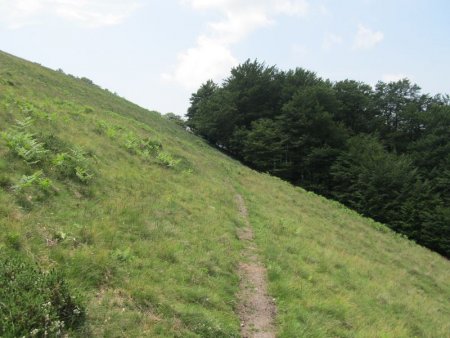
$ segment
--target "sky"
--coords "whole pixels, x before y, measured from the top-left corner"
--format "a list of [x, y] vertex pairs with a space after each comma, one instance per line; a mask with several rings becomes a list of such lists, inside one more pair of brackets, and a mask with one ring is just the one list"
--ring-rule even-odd
[[257, 59], [269, 66], [275, 65], [284, 70], [300, 67], [316, 72], [319, 76], [334, 81], [353, 79], [373, 85], [380, 80], [387, 82], [407, 78], [416, 83], [427, 93], [450, 93], [450, 19], [450, 1], [444, 0], [170, 0], [0, 0], [0, 50], [76, 76], [89, 78], [99, 85], [148, 109], [184, 115], [189, 105], [189, 98], [206, 80], [211, 79], [219, 83], [229, 75], [231, 68], [249, 59]]

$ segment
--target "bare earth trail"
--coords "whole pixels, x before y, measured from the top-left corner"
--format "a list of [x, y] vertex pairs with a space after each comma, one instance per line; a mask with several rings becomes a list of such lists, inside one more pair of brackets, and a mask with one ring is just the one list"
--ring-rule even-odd
[[276, 336], [275, 331], [274, 321], [276, 313], [276, 308], [272, 299], [268, 294], [267, 272], [257, 253], [257, 248], [254, 242], [253, 230], [249, 221], [247, 211], [244, 200], [241, 195], [237, 195], [236, 199], [240, 214], [245, 222], [245, 227], [238, 230], [238, 236], [240, 240], [244, 242], [243, 257], [239, 265], [240, 289], [238, 296], [238, 305], [237, 309], [241, 324], [241, 334], [243, 338], [273, 338]]

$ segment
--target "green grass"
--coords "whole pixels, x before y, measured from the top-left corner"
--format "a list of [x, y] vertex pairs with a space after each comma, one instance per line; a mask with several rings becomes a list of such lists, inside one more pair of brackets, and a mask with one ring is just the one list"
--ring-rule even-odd
[[255, 228], [256, 238], [265, 258], [272, 294], [277, 299], [279, 333], [280, 337], [447, 337], [450, 331], [450, 322], [445, 319], [450, 313], [450, 273], [448, 261], [440, 256], [409, 241], [380, 224], [362, 217], [336, 202], [329, 201], [266, 175], [252, 173], [240, 176], [239, 183], [247, 201], [250, 219]]
[[[234, 200], [237, 191], [245, 197], [261, 254], [268, 268], [270, 289], [278, 305], [277, 328], [281, 337], [444, 337], [450, 332], [450, 265], [447, 260], [394, 234], [381, 225], [365, 219], [341, 206], [266, 175], [256, 173], [208, 146], [205, 142], [154, 112], [147, 111], [85, 81], [0, 53], [0, 132], [13, 131], [18, 121], [32, 120], [27, 132], [46, 150], [38, 161], [27, 161], [7, 146], [6, 140], [0, 141], [0, 248], [7, 248], [36, 261], [43, 270], [57, 269], [64, 274], [69, 286], [81, 293], [87, 308], [87, 324], [75, 335], [118, 337], [148, 336], [187, 337], [230, 337], [239, 335], [239, 320], [235, 314], [236, 296], [239, 282], [236, 269], [242, 247], [236, 236], [236, 229], [244, 225]], [[23, 189], [14, 189], [24, 178], [39, 176]], [[61, 164], [67, 155], [77, 159]], [[75, 156], [73, 150], [84, 152], [82, 158]], [[75, 168], [88, 172], [89, 179], [79, 172]]]

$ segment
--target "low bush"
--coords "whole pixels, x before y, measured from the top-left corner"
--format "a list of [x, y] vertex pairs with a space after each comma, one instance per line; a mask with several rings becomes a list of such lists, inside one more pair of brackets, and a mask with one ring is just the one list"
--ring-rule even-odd
[[0, 337], [58, 337], [63, 335], [66, 331], [75, 329], [83, 324], [85, 320], [85, 310], [78, 297], [73, 294], [65, 282], [63, 277], [56, 271], [44, 272], [31, 262], [21, 257], [3, 252], [0, 257]]

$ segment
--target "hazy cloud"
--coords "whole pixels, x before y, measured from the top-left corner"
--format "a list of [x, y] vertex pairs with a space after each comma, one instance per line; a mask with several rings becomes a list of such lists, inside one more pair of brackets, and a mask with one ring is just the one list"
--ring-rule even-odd
[[299, 58], [303, 58], [307, 56], [310, 52], [309, 48], [304, 45], [297, 43], [291, 45], [291, 51], [295, 57]]
[[326, 17], [331, 17], [332, 15], [331, 11], [330, 11], [326, 5], [322, 4], [320, 4], [319, 7], [319, 11], [321, 14], [322, 15]]
[[342, 44], [343, 40], [341, 36], [334, 34], [330, 33], [325, 36], [322, 44], [322, 48], [327, 51], [332, 49], [334, 46]]
[[28, 25], [38, 23], [43, 21], [45, 17], [51, 16], [66, 19], [88, 27], [95, 27], [113, 25], [119, 24], [135, 10], [139, 7], [140, 3], [136, 1], [104, 0], [0, 0], [0, 23], [10, 29], [16, 29]]
[[396, 73], [398, 74], [384, 74], [382, 77], [383, 82], [388, 82], [386, 83], [392, 82], [396, 82], [403, 79], [408, 78], [409, 77], [405, 75], [400, 73]]
[[176, 82], [191, 90], [196, 88], [203, 82], [211, 78], [217, 81], [224, 77], [229, 70], [238, 63], [231, 51], [232, 46], [240, 42], [253, 32], [259, 29], [273, 24], [277, 15], [305, 16], [310, 6], [306, 0], [248, 0], [244, 2], [237, 0], [182, 0], [183, 4], [190, 6], [193, 10], [213, 10], [222, 14], [222, 19], [208, 24], [208, 31], [200, 35], [195, 46], [178, 54], [177, 63], [172, 72], [163, 74], [163, 79]]
[[359, 25], [357, 33], [353, 45], [354, 49], [370, 49], [374, 47], [383, 40], [384, 36], [382, 32], [380, 31], [374, 31], [369, 28], [368, 28], [363, 25]]

